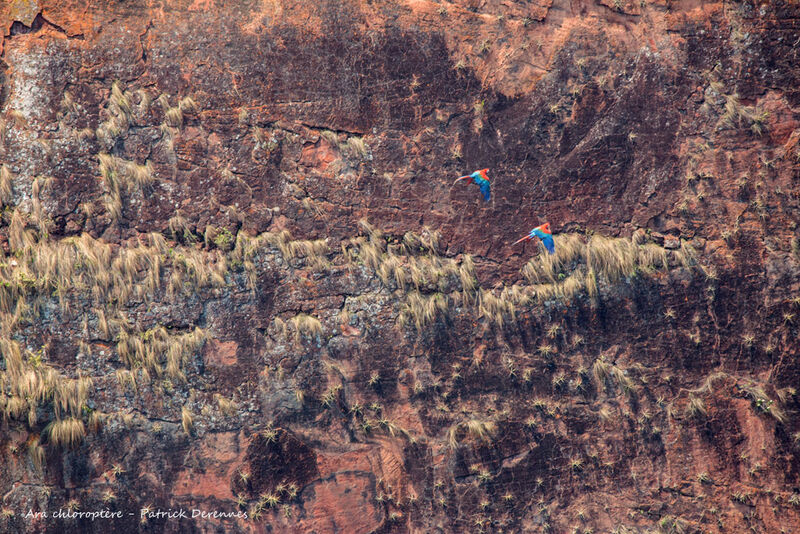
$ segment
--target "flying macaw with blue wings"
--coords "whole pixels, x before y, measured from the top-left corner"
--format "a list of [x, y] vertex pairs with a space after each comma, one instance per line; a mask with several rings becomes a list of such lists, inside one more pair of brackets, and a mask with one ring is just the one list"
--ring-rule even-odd
[[512, 244], [512, 246], [525, 241], [531, 240], [535, 238], [539, 238], [547, 250], [549, 254], [553, 254], [555, 251], [555, 246], [549, 223], [546, 223], [531, 230], [529, 234]]
[[491, 200], [491, 191], [489, 179], [487, 173], [488, 169], [484, 169], [478, 170], [469, 175], [459, 177], [454, 183], [454, 185], [461, 180], [472, 178], [475, 184], [479, 186], [482, 194], [487, 202]]

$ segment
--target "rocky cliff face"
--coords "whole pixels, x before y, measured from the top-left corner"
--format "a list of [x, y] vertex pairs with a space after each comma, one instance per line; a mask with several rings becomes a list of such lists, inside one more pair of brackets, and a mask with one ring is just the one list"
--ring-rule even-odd
[[[793, 532], [800, 528], [800, 361], [800, 210], [800, 6], [795, 2], [722, 2], [687, 0], [392, 1], [138, 1], [12, 0], [0, 6], [0, 246], [0, 348], [2, 352], [2, 532]], [[510, 243], [547, 220], [556, 232], [557, 255]], [[488, 166], [494, 198], [485, 204], [472, 184], [452, 186], [453, 178]], [[56, 511], [121, 513], [119, 518], [52, 518]], [[158, 514], [185, 509], [188, 519]], [[193, 509], [227, 516], [190, 516]]]

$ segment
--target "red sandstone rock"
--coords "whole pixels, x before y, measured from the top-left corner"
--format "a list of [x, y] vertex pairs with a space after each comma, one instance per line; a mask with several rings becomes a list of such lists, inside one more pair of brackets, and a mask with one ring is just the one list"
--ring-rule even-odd
[[[111, 507], [127, 514], [114, 531], [349, 532], [645, 532], [779, 532], [799, 529], [798, 367], [798, 178], [800, 110], [798, 3], [547, 0], [534, 2], [462, 1], [102, 2], [15, 0], [0, 5], [0, 161], [14, 171], [12, 202], [0, 228], [0, 240], [8, 256], [12, 207], [31, 215], [35, 177], [53, 176], [38, 196], [55, 240], [88, 234], [125, 247], [159, 231], [176, 246], [211, 254], [233, 247], [206, 227], [254, 233], [288, 230], [299, 240], [327, 239], [334, 252], [359, 233], [362, 217], [401, 244], [405, 232], [437, 229], [445, 256], [472, 254], [482, 288], [511, 288], [533, 250], [508, 247], [523, 231], [548, 220], [557, 231], [642, 238], [675, 251], [690, 239], [704, 267], [638, 277], [601, 289], [603, 298], [525, 308], [514, 323], [499, 328], [462, 301], [420, 332], [399, 326], [402, 296], [362, 263], [314, 270], [301, 258], [259, 258], [251, 288], [232, 264], [224, 287], [133, 303], [126, 311], [132, 331], [162, 325], [177, 332], [199, 324], [211, 335], [202, 350], [185, 356], [186, 382], [155, 375], [122, 389], [115, 371], [127, 369], [116, 349], [118, 333], [103, 334], [92, 299], [62, 311], [48, 286], [42, 316], [13, 333], [34, 356], [68, 376], [91, 375], [95, 388], [85, 410], [111, 414], [75, 451], [49, 445], [45, 428], [52, 407], [3, 420], [0, 440], [8, 459], [0, 473], [5, 512], [0, 530], [11, 532], [108, 532], [109, 523], [29, 521], [22, 517], [27, 509], [55, 510], [76, 499], [82, 511]], [[125, 200], [119, 225], [108, 214], [97, 160], [102, 152], [152, 167], [153, 183]], [[130, 91], [131, 107], [166, 94], [167, 110], [189, 96], [195, 101], [172, 132], [160, 103], [134, 114], [121, 135], [109, 142], [96, 132], [109, 117], [113, 82]], [[254, 518], [138, 522], [141, 507], [249, 511], [272, 495], [279, 499]], [[470, 190], [450, 187], [455, 176], [490, 166], [494, 199], [486, 205]], [[320, 320], [322, 334], [294, 336], [290, 321], [305, 313]], [[31, 461], [37, 442], [47, 451], [41, 475]], [[177, 214], [186, 220], [187, 235], [170, 230]], [[705, 414], [689, 415], [694, 398], [701, 399]], [[424, 295], [448, 290], [423, 280]], [[93, 351], [85, 355], [75, 340], [85, 336]], [[220, 408], [220, 399], [233, 402], [233, 415]], [[185, 431], [182, 408], [193, 418]]]

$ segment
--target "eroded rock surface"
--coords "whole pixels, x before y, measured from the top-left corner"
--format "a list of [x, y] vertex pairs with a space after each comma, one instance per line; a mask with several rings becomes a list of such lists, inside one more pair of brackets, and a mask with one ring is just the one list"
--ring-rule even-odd
[[[0, 5], [0, 279], [0, 348], [2, 352], [2, 532], [787, 532], [800, 530], [800, 413], [798, 409], [800, 296], [800, 28], [797, 2], [707, 2], [691, 0], [391, 1], [117, 1], [11, 0]], [[537, 246], [510, 244], [545, 220], [556, 231], [557, 259], [538, 256]], [[27, 511], [123, 511], [117, 520], [25, 518]], [[452, 179], [488, 166], [494, 199], [485, 204], [474, 187]], [[162, 519], [142, 512], [184, 508], [249, 516]]]

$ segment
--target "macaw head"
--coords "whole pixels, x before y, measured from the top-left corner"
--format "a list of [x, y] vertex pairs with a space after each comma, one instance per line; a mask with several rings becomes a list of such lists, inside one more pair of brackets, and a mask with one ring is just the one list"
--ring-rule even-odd
[[488, 183], [489, 179], [487, 173], [489, 169], [488, 168], [475, 171], [472, 175], [475, 179], [479, 177], [487, 181]]
[[549, 223], [546, 223], [536, 228], [546, 234], [551, 234], [550, 225]]

